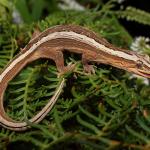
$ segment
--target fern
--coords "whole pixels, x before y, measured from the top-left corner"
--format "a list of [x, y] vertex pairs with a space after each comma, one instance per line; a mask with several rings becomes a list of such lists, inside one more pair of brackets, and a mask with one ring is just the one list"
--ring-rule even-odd
[[16, 29], [11, 27], [9, 23], [7, 22], [3, 22], [1, 19], [0, 23], [1, 22], [0, 41], [0, 68], [3, 68], [8, 62], [9, 61], [13, 58], [15, 53], [17, 49], [17, 43], [15, 37], [15, 35]]
[[114, 13], [120, 18], [125, 18], [129, 21], [135, 21], [142, 24], [146, 25], [150, 25], [150, 13], [144, 11], [130, 6], [128, 6], [125, 10], [121, 11], [118, 11]]
[[[74, 55], [76, 54], [64, 53], [66, 66], [70, 62], [77, 63], [74, 71], [65, 75], [66, 85], [63, 89], [63, 93], [59, 97], [56, 104], [41, 123], [37, 124], [32, 124], [32, 128], [22, 133], [10, 131], [1, 127], [0, 138], [0, 149], [15, 149], [16, 144], [18, 149], [23, 147], [26, 149], [71, 149], [71, 148], [87, 150], [100, 149], [150, 149], [149, 143], [150, 135], [149, 127], [150, 123], [149, 106], [150, 102], [149, 87], [144, 85], [139, 79], [135, 78], [130, 79], [130, 74], [116, 68], [105, 65], [98, 65], [94, 64], [96, 74], [88, 75], [83, 71], [83, 67], [80, 60], [80, 56]], [[127, 46], [131, 43], [132, 38], [127, 32], [119, 23], [114, 14], [110, 9], [113, 5], [106, 4], [101, 11], [97, 12], [87, 11], [83, 12], [71, 11], [60, 11], [53, 13], [45, 19], [34, 24], [17, 26], [11, 23], [9, 19], [7, 21], [1, 20], [1, 27], [2, 27], [0, 39], [0, 62], [1, 68], [19, 52], [19, 47], [24, 47], [32, 35], [33, 28], [38, 28], [42, 31], [51, 26], [58, 24], [76, 24], [85, 26], [111, 41], [113, 43], [120, 46]], [[57, 70], [55, 65], [52, 61], [42, 60], [37, 60], [24, 68], [9, 84], [5, 93], [5, 109], [8, 115], [12, 118], [19, 121], [30, 118], [43, 108], [54, 93], [62, 79], [57, 77]]]
[[[17, 119], [19, 118], [20, 121], [27, 119], [32, 118], [35, 113], [44, 107], [50, 98], [55, 93], [55, 89], [57, 88], [59, 83], [62, 79], [56, 78], [57, 74], [57, 69], [52, 66], [50, 66], [45, 63], [46, 64], [41, 65], [37, 65], [32, 67], [28, 67], [19, 74], [9, 85], [6, 92], [7, 96], [5, 97], [8, 107], [7, 109], [9, 114], [12, 118]], [[45, 76], [44, 76], [40, 73], [45, 72]], [[43, 84], [46, 83], [48, 84]]]

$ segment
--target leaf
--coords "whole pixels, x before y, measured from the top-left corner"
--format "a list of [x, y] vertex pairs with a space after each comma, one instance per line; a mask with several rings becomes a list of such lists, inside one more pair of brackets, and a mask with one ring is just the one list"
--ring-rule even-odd
[[36, 20], [40, 19], [41, 15], [42, 17], [42, 12], [45, 6], [45, 2], [42, 0], [37, 0], [32, 2], [34, 3], [32, 4], [33, 6], [32, 13], [32, 17], [34, 21], [38, 21]]
[[150, 25], [150, 13], [147, 12], [143, 10], [138, 9], [134, 7], [129, 6], [123, 11], [121, 11], [115, 12], [116, 15], [121, 18], [125, 18], [129, 21], [135, 21], [142, 24], [146, 25]]
[[31, 23], [33, 19], [32, 20], [32, 16], [27, 5], [27, 1], [25, 0], [16, 0], [15, 3], [15, 5], [18, 11], [20, 12], [21, 16], [26, 23]]

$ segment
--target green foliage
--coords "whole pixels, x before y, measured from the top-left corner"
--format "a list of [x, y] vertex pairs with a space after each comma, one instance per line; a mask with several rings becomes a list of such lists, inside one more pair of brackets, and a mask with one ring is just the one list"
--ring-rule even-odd
[[[7, 109], [9, 110], [8, 114], [9, 113], [11, 117], [17, 120], [19, 118], [20, 122], [21, 121], [32, 118], [33, 115], [39, 110], [41, 110], [55, 92], [55, 90], [58, 86], [58, 85], [62, 78], [58, 79], [57, 76], [57, 70], [52, 65], [51, 67], [47, 64], [46, 63], [42, 65], [37, 65], [30, 67], [28, 67], [19, 74], [9, 85], [10, 85], [6, 92], [7, 94], [5, 98], [7, 103], [9, 104]], [[44, 77], [43, 75], [44, 72]]]
[[[48, 17], [44, 20], [40, 22], [39, 23], [39, 27], [42, 31], [47, 28], [58, 24], [75, 24], [83, 26], [90, 29], [94, 31], [102, 37], [104, 37], [106, 38], [117, 45], [122, 45], [126, 46], [127, 44], [131, 43], [132, 38], [131, 37], [122, 26], [121, 27], [118, 21], [117, 21], [115, 16], [111, 15], [111, 16], [103, 14], [103, 12], [94, 13], [94, 12], [87, 11], [83, 12], [71, 11], [64, 12], [66, 11], [58, 11]], [[110, 26], [110, 24], [114, 24], [114, 26]], [[102, 20], [104, 21], [101, 21]]]
[[149, 56], [150, 52], [150, 44], [149, 46], [150, 39], [148, 38], [142, 37], [143, 36], [134, 39], [136, 40], [133, 42], [132, 41], [131, 49], [137, 51], [141, 52], [142, 53], [148, 54]]
[[[146, 150], [150, 149], [150, 93], [150, 86], [143, 84], [142, 79], [133, 78], [131, 79], [128, 73], [110, 66], [94, 64], [96, 74], [88, 75], [83, 71], [83, 67], [79, 58], [74, 54], [67, 54], [65, 56], [65, 61], [66, 65], [70, 62], [77, 64], [73, 72], [64, 76], [66, 80], [66, 84], [61, 95], [56, 104], [46, 117], [41, 123], [32, 125], [32, 128], [24, 132], [16, 132], [10, 131], [1, 127], [0, 138], [0, 149], [38, 149], [42, 150], [65, 149], [99, 150], [108, 149], [122, 149], [133, 150], [142, 149]], [[24, 25], [16, 25], [12, 24], [11, 17], [6, 16], [0, 19], [0, 68], [2, 68], [20, 51], [20, 47], [24, 47], [30, 39], [34, 28], [38, 28], [42, 31], [51, 26], [59, 24], [76, 24], [84, 26], [94, 31], [107, 39], [116, 45], [124, 47], [128, 47], [132, 41], [132, 37], [128, 33], [119, 23], [114, 13], [111, 13], [112, 3], [103, 6], [102, 11], [95, 12], [89, 11], [80, 12], [74, 11], [58, 11], [52, 14], [45, 19], [34, 24]], [[46, 105], [48, 101], [55, 91], [61, 81], [61, 78], [57, 78], [57, 70], [53, 61], [42, 59], [34, 62], [24, 68], [9, 84], [5, 93], [5, 109], [8, 115], [12, 118], [19, 121], [31, 118], [34, 115]], [[43, 9], [36, 5], [34, 9], [41, 9], [36, 18], [38, 19]]]
[[34, 21], [38, 21], [37, 20], [41, 19], [44, 14], [44, 11], [48, 11], [48, 13], [51, 13], [53, 9], [56, 10], [58, 9], [56, 4], [58, 3], [54, 0], [48, 1], [50, 0], [30, 0], [32, 1], [26, 0], [16, 0], [15, 2], [15, 6], [17, 10], [18, 10], [21, 15], [22, 18], [25, 23], [30, 23]]
[[15, 27], [11, 26], [8, 22], [3, 22], [5, 21], [0, 20], [1, 27], [0, 38], [0, 69], [4, 67], [8, 62], [10, 60], [14, 57], [14, 53], [16, 52], [17, 47], [16, 38], [15, 40], [15, 35], [17, 31]]
[[116, 12], [116, 15], [121, 18], [125, 18], [129, 21], [135, 21], [142, 24], [146, 25], [150, 25], [150, 13], [144, 11], [130, 6], [128, 7], [124, 10]]

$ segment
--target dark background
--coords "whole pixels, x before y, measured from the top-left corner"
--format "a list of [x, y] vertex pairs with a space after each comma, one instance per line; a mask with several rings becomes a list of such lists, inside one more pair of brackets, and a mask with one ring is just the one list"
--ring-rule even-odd
[[[124, 19], [120, 19], [120, 21], [131, 34], [131, 35], [136, 36], [141, 36], [150, 37], [150, 27], [146, 25], [142, 25], [131, 21], [127, 21]], [[133, 6], [137, 8], [137, 9], [146, 10], [144, 11], [150, 12], [150, 0], [126, 0], [119, 5], [119, 6], [123, 5], [125, 7], [129, 6]]]

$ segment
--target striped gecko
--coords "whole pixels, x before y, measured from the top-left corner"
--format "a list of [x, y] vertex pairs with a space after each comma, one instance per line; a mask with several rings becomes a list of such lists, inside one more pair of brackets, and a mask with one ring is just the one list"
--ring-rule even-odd
[[[8, 117], [4, 109], [3, 102], [4, 93], [8, 85], [9, 81], [13, 79], [19, 72], [19, 71], [29, 63], [40, 58], [45, 58], [52, 59], [56, 64], [59, 73], [64, 73], [69, 71], [74, 68], [74, 64], [66, 66], [64, 64], [63, 51], [66, 50], [70, 52], [77, 53], [82, 55], [82, 60], [83, 66], [85, 71], [89, 72], [93, 72], [93, 68], [87, 63], [92, 62], [107, 64], [119, 68], [126, 70], [129, 72], [137, 74], [144, 77], [150, 78], [150, 60], [148, 56], [144, 56], [135, 52], [126, 50], [124, 49], [118, 48], [109, 43], [104, 39], [99, 37], [93, 32], [80, 26], [72, 25], [59, 25], [48, 29], [41, 33], [30, 41], [13, 60], [9, 62], [9, 63], [2, 72], [0, 76], [0, 124], [4, 127], [12, 130], [19, 131], [25, 130], [30, 127], [27, 122], [18, 122]], [[54, 104], [60, 93], [60, 89], [64, 86], [64, 81], [60, 84], [60, 88], [56, 90], [55, 94], [44, 108], [35, 116], [28, 121], [33, 123], [37, 123], [42, 120], [45, 116], [51, 109]]]

